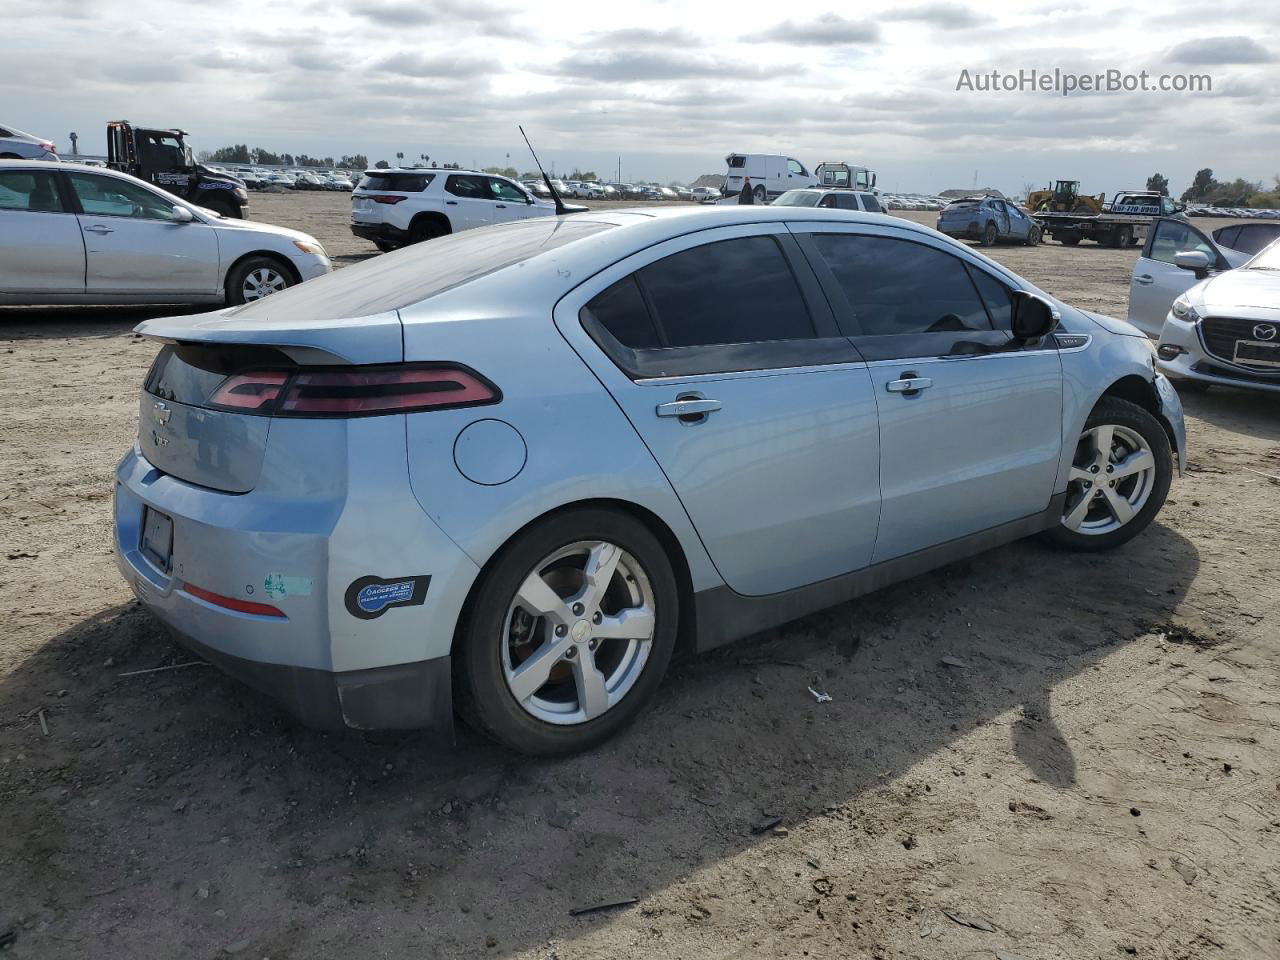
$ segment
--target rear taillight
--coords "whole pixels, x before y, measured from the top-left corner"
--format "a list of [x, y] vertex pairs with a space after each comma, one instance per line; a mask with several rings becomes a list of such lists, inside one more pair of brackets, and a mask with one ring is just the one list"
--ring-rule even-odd
[[371, 197], [376, 203], [394, 205], [408, 198], [404, 196], [390, 195], [375, 195]]
[[281, 415], [347, 416], [399, 412], [490, 403], [498, 399], [496, 389], [472, 372], [454, 367], [422, 367], [410, 365], [337, 369], [316, 372], [301, 371], [291, 378], [277, 412]]
[[230, 411], [281, 417], [355, 417], [491, 404], [502, 399], [499, 389], [477, 373], [459, 365], [435, 363], [409, 364], [369, 366], [299, 368], [291, 371], [269, 370], [239, 372], [224, 379], [209, 399], [208, 405]]
[[210, 399], [210, 403], [218, 406], [239, 410], [269, 410], [275, 403], [288, 377], [288, 373], [281, 371], [264, 371], [238, 374], [230, 377], [221, 384]]

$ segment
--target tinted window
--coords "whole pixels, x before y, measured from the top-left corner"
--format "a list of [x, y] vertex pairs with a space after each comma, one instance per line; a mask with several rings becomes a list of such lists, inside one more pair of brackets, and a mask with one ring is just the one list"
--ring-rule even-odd
[[1012, 289], [981, 269], [969, 267], [970, 273], [985, 305], [995, 328], [1001, 330], [1011, 330], [1011, 323], [1013, 296]]
[[672, 347], [814, 338], [815, 330], [796, 280], [777, 242], [772, 237], [747, 237], [708, 244], [675, 254], [639, 270], [639, 278], [656, 313], [656, 321], [667, 345]]
[[736, 155], [728, 158], [728, 166], [731, 168], [740, 168], [744, 167], [746, 158], [744, 156]]
[[822, 195], [818, 191], [798, 190], [792, 190], [784, 193], [773, 201], [773, 205], [799, 207], [811, 207], [817, 204]]
[[989, 318], [963, 263], [958, 258], [923, 244], [886, 237], [840, 234], [816, 234], [812, 239], [843, 290], [863, 335], [894, 335], [991, 329]]
[[1280, 225], [1270, 224], [1256, 224], [1239, 227], [1239, 235], [1235, 244], [1229, 244], [1239, 251], [1252, 255], [1259, 252], [1280, 235]]
[[1214, 237], [1215, 241], [1220, 244], [1227, 247], [1236, 248], [1236, 240], [1242, 228], [1236, 226], [1222, 229], [1215, 232]]
[[1211, 264], [1217, 263], [1219, 254], [1201, 235], [1188, 224], [1172, 220], [1163, 220], [1158, 223], [1152, 240], [1149, 258], [1155, 260], [1172, 264], [1176, 253], [1188, 251], [1200, 251], [1208, 256]]
[[78, 173], [67, 173], [85, 213], [94, 216], [112, 216], [145, 219], [174, 220], [174, 198], [167, 198], [139, 185], [118, 178]]
[[865, 193], [861, 194], [864, 210], [871, 212], [883, 212], [883, 209], [874, 195]]
[[377, 173], [367, 175], [361, 185], [362, 189], [378, 191], [411, 192], [421, 192], [434, 178], [434, 174], [426, 173]]
[[460, 197], [480, 199], [491, 199], [487, 186], [486, 178], [477, 176], [457, 175], [450, 175], [447, 180], [445, 189], [450, 193]]
[[658, 337], [648, 310], [640, 291], [635, 275], [631, 275], [597, 295], [587, 306], [595, 317], [615, 339], [625, 346], [635, 349], [653, 349], [662, 345]]
[[51, 173], [36, 171], [17, 170], [0, 172], [0, 210], [12, 210], [36, 212], [62, 212], [64, 208], [56, 177]]

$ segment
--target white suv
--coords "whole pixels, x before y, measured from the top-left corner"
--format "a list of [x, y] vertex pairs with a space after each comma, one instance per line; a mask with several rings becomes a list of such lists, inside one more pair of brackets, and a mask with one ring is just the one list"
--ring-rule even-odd
[[[411, 168], [367, 170], [364, 178], [352, 194], [351, 230], [354, 235], [371, 241], [383, 252], [410, 244], [476, 227], [556, 214], [553, 201], [536, 198], [522, 185], [505, 177], [464, 170]], [[585, 207], [568, 206], [571, 212], [583, 211]]]

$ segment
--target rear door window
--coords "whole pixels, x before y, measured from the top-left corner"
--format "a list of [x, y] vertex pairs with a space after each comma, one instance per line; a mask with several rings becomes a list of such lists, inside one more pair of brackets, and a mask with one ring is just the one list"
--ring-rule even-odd
[[695, 346], [799, 339], [816, 337], [814, 326], [796, 280], [776, 240], [768, 235], [726, 240], [697, 247], [669, 256], [639, 271], [640, 280], [652, 306], [657, 326], [667, 346]]
[[450, 175], [446, 182], [445, 188], [447, 192], [462, 198], [488, 200], [492, 199], [488, 189], [487, 178], [473, 175]]
[[40, 171], [13, 170], [0, 172], [0, 211], [6, 210], [32, 212], [65, 212], [61, 190], [56, 177], [53, 173]]

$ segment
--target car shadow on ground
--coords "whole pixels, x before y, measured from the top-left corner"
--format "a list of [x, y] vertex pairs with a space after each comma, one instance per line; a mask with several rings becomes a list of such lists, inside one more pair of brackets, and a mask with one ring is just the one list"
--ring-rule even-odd
[[[772, 817], [796, 834], [812, 818], [841, 817], [869, 832], [893, 833], [893, 820], [861, 820], [871, 798], [908, 798], [947, 785], [915, 783], [913, 767], [939, 754], [954, 776], [982, 776], [984, 760], [961, 741], [989, 723], [1009, 728], [1008, 751], [1025, 765], [1027, 780], [1065, 789], [1076, 784], [1076, 759], [1053, 719], [1054, 688], [1168, 622], [1200, 566], [1193, 543], [1159, 523], [1130, 544], [1108, 555], [1063, 554], [1033, 540], [1014, 544], [674, 666], [654, 706], [617, 739], [585, 755], [553, 760], [515, 757], [462, 729], [451, 749], [420, 735], [323, 734], [300, 728], [269, 703], [206, 665], [122, 678], [121, 673], [190, 661], [133, 602], [104, 611], [53, 638], [0, 683], [0, 796], [6, 828], [0, 835], [0, 928], [20, 917], [31, 955], [80, 957], [86, 943], [112, 956], [212, 955], [225, 940], [254, 957], [362, 955], [375, 938], [380, 955], [500, 955], [579, 937], [609, 921], [607, 913], [570, 917], [570, 909], [631, 896], [650, 902], [705, 867], [777, 839], [765, 826]], [[833, 697], [818, 704], [808, 687]]]
[[1280, 394], [1255, 390], [1214, 385], [1207, 392], [1197, 393], [1182, 390], [1180, 396], [1187, 414], [1207, 421], [1229, 432], [1264, 440], [1280, 442]]

